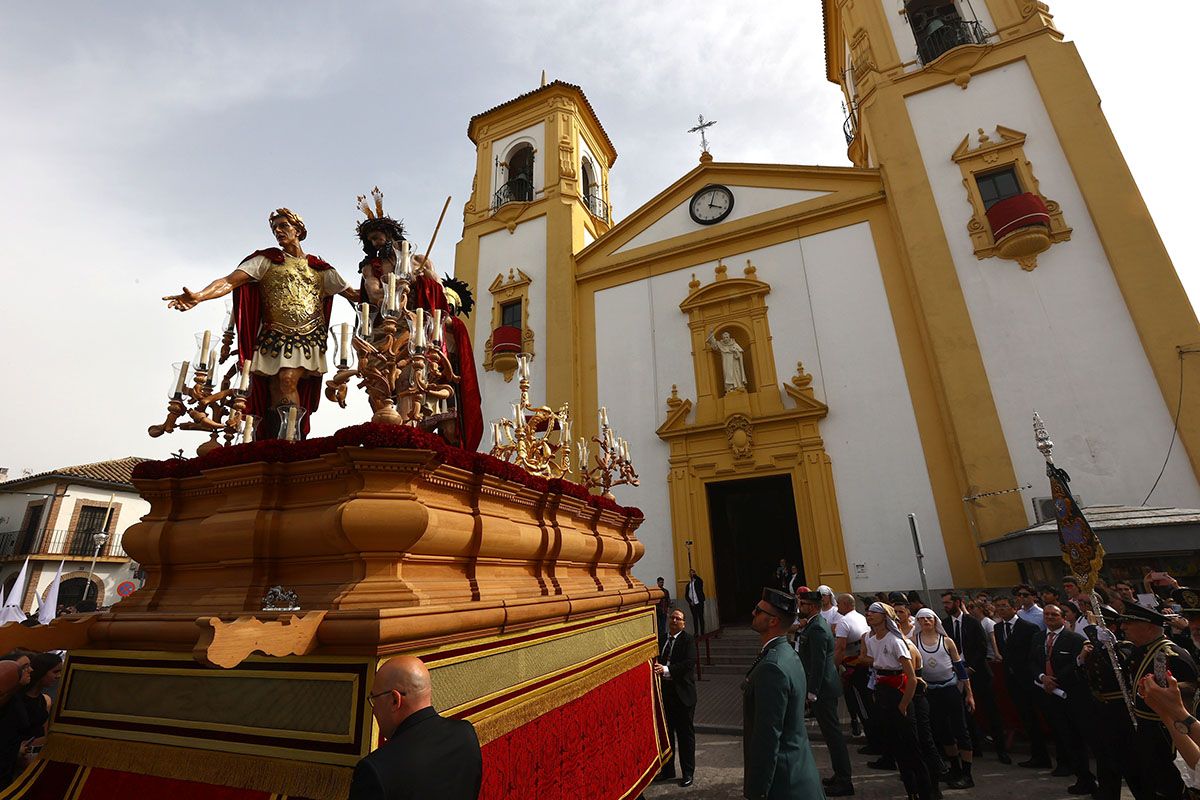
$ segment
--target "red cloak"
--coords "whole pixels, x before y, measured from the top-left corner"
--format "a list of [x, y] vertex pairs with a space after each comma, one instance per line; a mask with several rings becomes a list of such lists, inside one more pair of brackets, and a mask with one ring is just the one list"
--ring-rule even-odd
[[[232, 314], [237, 333], [237, 350], [239, 361], [252, 357], [256, 350], [257, 340], [262, 318], [261, 293], [257, 282], [252, 281], [235, 288], [232, 295], [233, 309]], [[301, 406], [306, 412], [301, 425], [302, 432], [306, 437], [310, 429], [310, 418], [317, 408], [321, 394], [322, 376], [308, 376], [298, 381], [298, 392]], [[250, 391], [247, 398], [246, 413], [254, 415], [260, 425], [266, 414], [271, 411], [269, 388], [266, 379], [252, 373], [250, 377]], [[284, 262], [284, 254], [281, 249], [273, 247], [254, 252], [242, 260], [239, 265], [258, 256], [263, 256], [276, 265]], [[319, 257], [309, 254], [307, 258], [309, 265], [317, 271], [332, 270], [332, 266]], [[329, 324], [333, 297], [327, 297], [322, 299], [322, 311], [326, 328]]]

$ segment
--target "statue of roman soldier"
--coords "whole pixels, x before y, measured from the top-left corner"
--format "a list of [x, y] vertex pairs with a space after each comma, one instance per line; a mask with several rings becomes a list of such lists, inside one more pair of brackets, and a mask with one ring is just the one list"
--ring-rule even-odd
[[327, 370], [326, 354], [332, 295], [339, 294], [357, 304], [360, 291], [350, 287], [331, 265], [315, 255], [306, 255], [299, 244], [308, 236], [302, 217], [282, 207], [269, 215], [269, 224], [279, 246], [256, 251], [245, 258], [231, 274], [216, 279], [197, 293], [184, 287], [181, 294], [164, 297], [170, 307], [184, 312], [201, 302], [233, 293], [233, 319], [237, 334], [238, 362], [251, 359], [251, 382], [246, 412], [260, 418], [260, 439], [278, 435], [280, 419], [278, 407], [300, 406], [306, 412], [301, 425], [302, 436], [309, 430], [309, 417], [316, 409], [320, 397], [321, 377]]

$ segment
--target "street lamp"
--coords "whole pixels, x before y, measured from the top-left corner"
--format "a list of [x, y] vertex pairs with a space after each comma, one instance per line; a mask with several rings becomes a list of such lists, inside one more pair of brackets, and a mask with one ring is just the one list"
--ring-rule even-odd
[[94, 577], [95, 566], [99, 553], [103, 548], [109, 539], [109, 535], [102, 531], [93, 534], [92, 539], [95, 547], [89, 571], [89, 576], [83, 597], [83, 601], [88, 600], [88, 593], [91, 588]]

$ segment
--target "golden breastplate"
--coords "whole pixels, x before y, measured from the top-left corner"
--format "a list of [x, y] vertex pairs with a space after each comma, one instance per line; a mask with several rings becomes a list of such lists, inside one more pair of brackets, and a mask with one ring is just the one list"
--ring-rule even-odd
[[311, 267], [306, 259], [285, 255], [284, 263], [271, 265], [259, 282], [263, 298], [265, 327], [274, 330], [300, 334], [309, 332], [322, 325], [321, 300], [322, 279], [320, 273]]

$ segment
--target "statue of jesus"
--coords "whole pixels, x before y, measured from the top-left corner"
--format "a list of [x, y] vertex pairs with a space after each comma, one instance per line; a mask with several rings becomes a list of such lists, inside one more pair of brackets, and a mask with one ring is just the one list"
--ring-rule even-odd
[[732, 337], [728, 331], [723, 332], [719, 340], [715, 339], [715, 331], [708, 335], [706, 342], [707, 348], [721, 354], [723, 377], [725, 392], [746, 391], [746, 376], [743, 360], [743, 349]]

